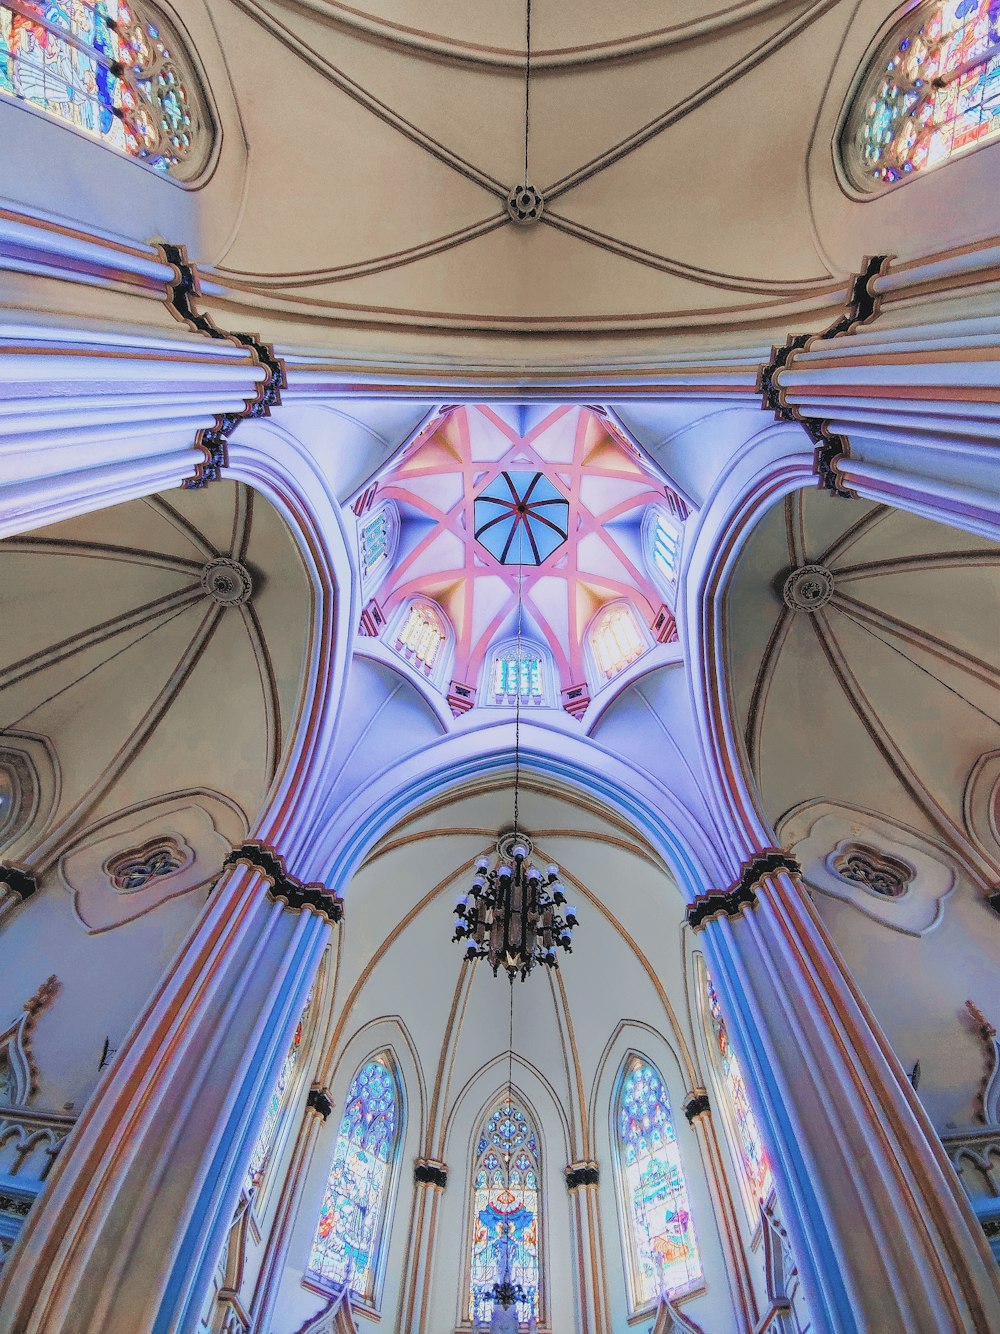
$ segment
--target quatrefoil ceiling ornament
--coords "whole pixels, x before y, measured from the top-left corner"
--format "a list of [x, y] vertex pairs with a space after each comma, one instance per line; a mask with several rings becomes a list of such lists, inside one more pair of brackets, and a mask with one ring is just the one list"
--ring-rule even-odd
[[544, 201], [540, 192], [531, 183], [511, 187], [507, 200], [507, 211], [512, 220], [520, 226], [527, 226], [536, 223], [541, 219], [544, 209]]

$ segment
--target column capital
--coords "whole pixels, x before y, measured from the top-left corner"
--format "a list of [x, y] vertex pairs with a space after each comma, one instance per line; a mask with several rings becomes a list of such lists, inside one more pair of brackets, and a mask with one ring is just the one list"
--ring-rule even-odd
[[446, 1188], [448, 1176], [448, 1167], [443, 1161], [421, 1157], [415, 1160], [414, 1171], [414, 1184], [429, 1186], [442, 1190]]
[[710, 1101], [707, 1091], [703, 1088], [698, 1088], [688, 1093], [682, 1103], [683, 1113], [689, 1124], [693, 1124], [696, 1119], [711, 1112]]
[[34, 873], [30, 868], [13, 863], [0, 863], [0, 889], [5, 889], [23, 901], [31, 897], [37, 891], [37, 881]]
[[687, 924], [696, 932], [704, 928], [707, 922], [720, 916], [733, 917], [757, 906], [756, 886], [767, 876], [782, 870], [795, 875], [801, 874], [801, 867], [795, 859], [781, 849], [765, 849], [744, 862], [740, 878], [727, 890], [711, 890], [696, 897], [688, 906], [686, 912]]
[[568, 1164], [565, 1168], [564, 1173], [567, 1189], [570, 1193], [585, 1186], [596, 1186], [599, 1182], [600, 1173], [598, 1163], [593, 1160], [582, 1160]]
[[334, 1104], [327, 1088], [314, 1083], [311, 1087], [307, 1096], [306, 1109], [318, 1114], [324, 1123], [332, 1112]]
[[283, 857], [267, 844], [258, 840], [250, 840], [234, 848], [224, 861], [225, 868], [244, 865], [260, 872], [269, 884], [268, 894], [273, 900], [283, 902], [290, 911], [310, 910], [334, 924], [343, 921], [343, 900], [320, 883], [304, 883], [287, 871]]

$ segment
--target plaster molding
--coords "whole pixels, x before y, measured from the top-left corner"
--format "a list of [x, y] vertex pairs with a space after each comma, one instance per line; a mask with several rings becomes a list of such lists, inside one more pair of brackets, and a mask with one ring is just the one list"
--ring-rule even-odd
[[702, 930], [706, 923], [721, 916], [734, 917], [757, 906], [756, 888], [764, 879], [781, 871], [797, 876], [801, 874], [801, 868], [795, 859], [780, 849], [765, 849], [745, 862], [739, 879], [729, 890], [714, 890], [698, 895], [686, 910], [686, 922], [694, 932]]
[[228, 466], [228, 439], [240, 422], [269, 416], [272, 408], [281, 404], [281, 391], [287, 384], [284, 362], [275, 355], [272, 345], [262, 343], [255, 334], [222, 330], [210, 316], [197, 310], [194, 301], [201, 293], [197, 268], [188, 258], [186, 247], [164, 242], [158, 248], [164, 260], [171, 268], [174, 278], [168, 285], [167, 305], [173, 315], [190, 329], [212, 339], [232, 342], [249, 350], [256, 365], [264, 369], [264, 377], [257, 383], [255, 394], [242, 411], [217, 414], [214, 426], [199, 431], [194, 445], [204, 453], [204, 460], [195, 465], [195, 472], [181, 483], [186, 489], [198, 489], [221, 476], [222, 470]]
[[23, 1005], [21, 1015], [0, 1033], [0, 1054], [6, 1055], [14, 1086], [11, 1105], [24, 1108], [37, 1091], [38, 1071], [34, 1058], [31, 1039], [33, 1027], [40, 1012], [48, 1006], [60, 989], [60, 983], [55, 975], [51, 975]]
[[286, 871], [284, 858], [266, 843], [256, 840], [249, 840], [232, 851], [223, 862], [225, 867], [245, 866], [259, 872], [269, 884], [268, 896], [276, 901], [281, 901], [292, 912], [307, 910], [325, 918], [332, 925], [342, 921], [344, 912], [342, 899], [324, 885], [317, 883], [304, 883]]

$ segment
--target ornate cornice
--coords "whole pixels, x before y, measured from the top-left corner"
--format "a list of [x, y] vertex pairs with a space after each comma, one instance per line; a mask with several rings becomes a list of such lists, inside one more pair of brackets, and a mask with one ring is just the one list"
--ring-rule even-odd
[[564, 1170], [567, 1190], [571, 1192], [586, 1186], [596, 1186], [599, 1182], [599, 1166], [595, 1161], [589, 1160], [569, 1164]]
[[696, 1118], [710, 1112], [710, 1104], [707, 1092], [703, 1088], [689, 1093], [682, 1103], [682, 1110], [689, 1124], [693, 1124]]
[[268, 897], [283, 902], [290, 910], [297, 911], [306, 909], [315, 912], [332, 923], [339, 923], [343, 918], [343, 900], [319, 883], [304, 883], [287, 872], [283, 857], [265, 843], [258, 841], [248, 841], [232, 850], [225, 860], [224, 866], [231, 867], [242, 864], [259, 871], [269, 883]]
[[176, 280], [170, 285], [167, 303], [173, 314], [191, 329], [213, 339], [231, 342], [250, 349], [256, 363], [266, 370], [265, 378], [257, 385], [255, 396], [241, 412], [217, 414], [214, 426], [199, 432], [195, 444], [205, 455], [204, 461], [196, 465], [194, 475], [181, 484], [188, 489], [198, 489], [220, 477], [222, 469], [228, 464], [228, 436], [242, 420], [265, 418], [281, 400], [281, 390], [287, 383], [284, 363], [275, 353], [271, 345], [262, 343], [254, 334], [222, 330], [209, 315], [195, 309], [194, 300], [200, 293], [196, 267], [190, 263], [184, 246], [163, 243], [159, 247], [164, 259], [176, 272]]
[[773, 849], [762, 852], [745, 862], [739, 879], [729, 890], [713, 890], [697, 896], [688, 906], [686, 913], [687, 924], [695, 931], [701, 930], [708, 921], [720, 916], [734, 917], [746, 910], [757, 906], [756, 887], [763, 878], [780, 870], [784, 870], [792, 874], [801, 874], [801, 868], [796, 860], [781, 850]]
[[866, 258], [864, 269], [853, 276], [843, 314], [825, 330], [814, 335], [804, 334], [790, 335], [783, 347], [773, 347], [771, 361], [761, 366], [758, 374], [757, 389], [762, 394], [761, 407], [773, 412], [776, 420], [802, 424], [816, 447], [814, 455], [814, 471], [822, 486], [833, 495], [853, 499], [857, 494], [843, 483], [839, 465], [850, 456], [849, 440], [831, 431], [829, 422], [803, 413], [797, 405], [790, 405], [776, 379], [779, 372], [792, 363], [798, 352], [819, 342], [843, 336], [871, 321], [878, 313], [881, 297], [874, 291], [874, 279], [884, 272], [888, 262], [888, 256], [879, 255]]
[[447, 1187], [448, 1171], [447, 1165], [438, 1160], [419, 1158], [415, 1161], [414, 1172], [414, 1182], [419, 1185], [429, 1185], [443, 1190]]
[[306, 1104], [307, 1109], [316, 1112], [324, 1122], [328, 1119], [333, 1109], [333, 1102], [328, 1090], [323, 1087], [314, 1084], [309, 1091]]
[[6, 864], [0, 863], [0, 888], [6, 887], [9, 891], [18, 897], [22, 902], [31, 897], [37, 891], [37, 884], [34, 872], [27, 868], [11, 863]]

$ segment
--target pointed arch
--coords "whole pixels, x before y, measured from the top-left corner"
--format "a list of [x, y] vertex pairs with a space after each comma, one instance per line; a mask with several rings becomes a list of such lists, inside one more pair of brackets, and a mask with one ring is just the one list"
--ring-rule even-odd
[[489, 1321], [493, 1308], [492, 1287], [506, 1278], [521, 1288], [525, 1297], [515, 1303], [519, 1322], [541, 1319], [543, 1310], [543, 1273], [541, 1259], [542, 1195], [541, 1148], [538, 1134], [516, 1091], [505, 1089], [482, 1123], [475, 1143], [471, 1184], [470, 1279], [467, 1316], [470, 1322]]
[[678, 1145], [669, 1095], [659, 1071], [648, 1058], [632, 1050], [625, 1056], [617, 1078], [613, 1106], [613, 1140], [622, 1237], [632, 1314], [655, 1305], [662, 1296], [675, 1296], [702, 1284], [702, 1267], [690, 1211], [689, 1198]]
[[415, 672], [440, 688], [446, 681], [455, 640], [454, 631], [448, 618], [438, 604], [429, 598], [417, 596], [412, 598], [401, 607], [385, 637], [394, 651], [408, 663]]
[[487, 657], [479, 695], [480, 704], [513, 707], [519, 696], [522, 706], [539, 707], [555, 705], [554, 683], [555, 679], [551, 652], [540, 641], [522, 637], [520, 647], [516, 639], [504, 639], [492, 647]]
[[306, 1273], [307, 1280], [328, 1292], [348, 1291], [367, 1304], [376, 1306], [387, 1249], [391, 1199], [394, 1194], [405, 1115], [403, 1088], [395, 1056], [387, 1047], [368, 1059], [356, 1073], [349, 1088], [332, 1159]]
[[610, 682], [652, 647], [652, 640], [630, 600], [618, 599], [601, 608], [592, 619], [586, 633], [585, 642], [588, 673], [594, 693]]

